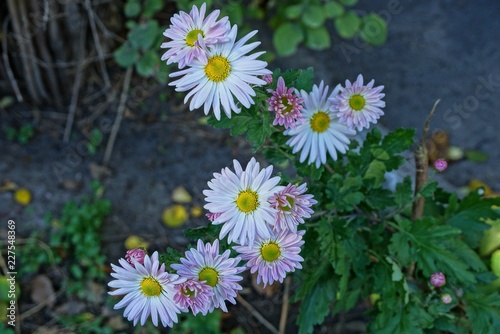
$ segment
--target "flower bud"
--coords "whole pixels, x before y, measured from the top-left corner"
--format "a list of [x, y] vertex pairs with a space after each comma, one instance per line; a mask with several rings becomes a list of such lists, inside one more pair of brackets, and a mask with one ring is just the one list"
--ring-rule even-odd
[[127, 251], [125, 257], [126, 261], [135, 267], [135, 262], [137, 262], [141, 264], [144, 264], [144, 258], [146, 254], [145, 250], [141, 248], [136, 248]]
[[449, 294], [443, 294], [441, 297], [441, 299], [442, 303], [446, 304], [450, 304], [452, 301], [452, 296]]
[[435, 161], [434, 164], [435, 169], [439, 172], [441, 172], [447, 169], [448, 164], [447, 163], [444, 159], [439, 159]]
[[435, 287], [441, 287], [445, 285], [446, 283], [446, 279], [445, 275], [441, 272], [437, 272], [433, 274], [432, 274], [430, 278], [430, 284]]

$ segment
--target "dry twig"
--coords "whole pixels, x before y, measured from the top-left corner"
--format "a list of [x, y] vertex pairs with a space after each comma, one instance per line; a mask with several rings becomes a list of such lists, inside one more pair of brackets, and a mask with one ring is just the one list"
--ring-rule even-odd
[[279, 331], [268, 321], [250, 304], [242, 297], [238, 294], [236, 298], [240, 304], [241, 303], [249, 312], [251, 312], [254, 317], [268, 329], [274, 334], [279, 334]]
[[284, 334], [285, 332], [287, 319], [288, 317], [289, 299], [289, 295], [291, 280], [290, 276], [289, 276], [285, 278], [284, 287], [284, 293], [282, 303], [282, 307], [279, 326], [279, 332], [280, 334]]

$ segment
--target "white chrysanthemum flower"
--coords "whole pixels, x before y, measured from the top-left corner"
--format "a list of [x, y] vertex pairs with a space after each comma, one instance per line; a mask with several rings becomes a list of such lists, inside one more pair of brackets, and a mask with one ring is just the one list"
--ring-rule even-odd
[[162, 34], [172, 40], [168, 42], [162, 43], [161, 48], [170, 49], [162, 56], [161, 60], [167, 60], [167, 64], [178, 63], [178, 67], [181, 69], [188, 65], [195, 59], [205, 57], [205, 52], [200, 45], [198, 41], [200, 35], [206, 45], [210, 46], [229, 40], [228, 34], [230, 30], [230, 26], [228, 16], [216, 21], [220, 13], [220, 10], [215, 10], [205, 18], [206, 6], [204, 2], [199, 10], [194, 4], [189, 14], [182, 11], [172, 17], [170, 27]]
[[191, 111], [204, 105], [204, 113], [207, 115], [212, 107], [215, 116], [219, 121], [221, 116], [221, 107], [229, 119], [232, 111], [238, 114], [241, 110], [234, 98], [246, 108], [250, 107], [254, 102], [253, 98], [256, 94], [251, 85], [261, 86], [267, 84], [260, 76], [273, 73], [266, 68], [267, 62], [256, 59], [265, 52], [259, 52], [246, 56], [244, 55], [256, 48], [261, 42], [255, 42], [245, 45], [248, 40], [255, 35], [257, 31], [251, 32], [235, 43], [237, 32], [237, 26], [233, 26], [229, 34], [229, 41], [217, 44], [207, 49], [203, 40], [199, 38], [200, 45], [206, 50], [206, 59], [194, 59], [189, 68], [170, 74], [170, 77], [182, 77], [168, 84], [176, 86], [175, 90], [179, 92], [189, 91], [184, 100], [184, 104], [191, 98], [189, 106]]
[[182, 313], [179, 307], [174, 301], [175, 289], [175, 285], [183, 283], [186, 279], [178, 277], [178, 275], [166, 273], [164, 264], [160, 264], [158, 257], [158, 252], [154, 252], [151, 256], [145, 255], [143, 264], [135, 260], [133, 266], [124, 259], [119, 260], [121, 267], [111, 264], [113, 271], [110, 275], [116, 279], [111, 281], [107, 285], [117, 289], [108, 293], [111, 295], [125, 295], [121, 301], [113, 307], [119, 309], [125, 307], [124, 315], [129, 321], [133, 321], [134, 327], [139, 321], [142, 326], [150, 315], [154, 325], [158, 327], [158, 317], [165, 328], [167, 326], [172, 327], [178, 320], [177, 314]]
[[373, 87], [375, 80], [371, 80], [367, 85], [363, 85], [363, 76], [359, 74], [356, 81], [352, 83], [347, 79], [344, 87], [339, 86], [339, 93], [331, 96], [330, 100], [332, 103], [332, 111], [337, 114], [340, 122], [344, 123], [350, 128], [360, 131], [364, 128], [369, 128], [370, 123], [376, 124], [378, 119], [385, 113], [380, 108], [385, 107], [385, 102], [381, 99], [386, 95], [381, 92], [385, 86]]
[[[311, 94], [301, 90], [301, 95], [304, 101], [303, 103], [304, 107], [301, 111], [305, 122], [296, 127], [285, 130], [284, 134], [292, 137], [286, 143], [293, 148], [294, 154], [301, 150], [299, 162], [303, 162], [308, 158], [308, 164], [315, 163], [317, 168], [322, 164], [326, 163], [328, 151], [333, 160], [337, 160], [337, 151], [343, 154], [347, 151], [350, 140], [348, 136], [356, 134], [354, 130], [350, 129], [344, 124], [340, 123], [338, 117], [330, 110], [331, 106], [328, 95], [329, 85], [325, 86], [322, 80], [319, 86], [314, 85]], [[331, 96], [335, 96], [338, 92], [336, 88]]]
[[259, 162], [252, 158], [244, 171], [238, 161], [234, 160], [235, 173], [226, 167], [220, 173], [214, 173], [214, 179], [208, 182], [209, 190], [202, 191], [208, 203], [204, 207], [212, 213], [222, 213], [211, 222], [216, 225], [223, 224], [220, 234], [221, 239], [228, 235], [228, 242], [235, 241], [242, 245], [247, 244], [252, 244], [257, 235], [267, 239], [270, 235], [270, 231], [275, 223], [276, 209], [272, 207], [269, 201], [270, 197], [283, 188], [276, 185], [281, 181], [279, 177], [271, 177], [273, 165], [261, 170]]

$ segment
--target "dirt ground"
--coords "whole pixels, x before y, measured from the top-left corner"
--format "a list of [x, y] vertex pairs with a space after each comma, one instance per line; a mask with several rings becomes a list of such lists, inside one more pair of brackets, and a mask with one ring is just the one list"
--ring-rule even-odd
[[[331, 87], [347, 79], [354, 80], [360, 72], [368, 80], [375, 79], [375, 84], [385, 84], [385, 114], [379, 124], [388, 130], [400, 127], [413, 127], [421, 131], [427, 115], [436, 100], [441, 99], [431, 125], [431, 132], [440, 129], [449, 132], [451, 144], [467, 150], [477, 150], [489, 154], [488, 162], [480, 163], [464, 160], [453, 163], [440, 178], [454, 187], [463, 187], [473, 178], [478, 178], [500, 192], [500, 176], [498, 169], [500, 158], [498, 131], [500, 124], [500, 45], [497, 40], [500, 29], [500, 2], [484, 0], [400, 1], [385, 0], [381, 1], [361, 1], [359, 8], [380, 13], [388, 22], [389, 35], [386, 45], [374, 48], [355, 41], [345, 41], [334, 36], [331, 50], [316, 52], [302, 48], [296, 55], [274, 61], [269, 67], [315, 68], [317, 84], [323, 78]], [[160, 102], [155, 95], [143, 105], [129, 108], [130, 112], [123, 122], [115, 145], [110, 165], [111, 174], [103, 180], [104, 196], [112, 201], [112, 212], [103, 229], [104, 250], [110, 261], [115, 263], [124, 253], [124, 240], [131, 234], [141, 235], [151, 243], [150, 249], [163, 250], [166, 246], [183, 247], [187, 243], [180, 229], [168, 229], [160, 220], [162, 210], [172, 204], [171, 193], [176, 186], [184, 186], [194, 198], [193, 203], [203, 206], [202, 191], [214, 172], [231, 165], [232, 158], [245, 162], [252, 156], [251, 149], [242, 141], [231, 138], [226, 131], [213, 129], [199, 122], [202, 111], [187, 111], [176, 97], [167, 102]], [[93, 163], [100, 164], [103, 158], [106, 136], [96, 155], [90, 155], [83, 147], [89, 141], [82, 132], [75, 131], [69, 143], [62, 143], [62, 134], [55, 131], [39, 131], [30, 143], [23, 145], [8, 141], [4, 133], [8, 119], [2, 115], [0, 141], [0, 181], [9, 180], [32, 191], [33, 202], [25, 208], [14, 202], [10, 192], [0, 192], [0, 220], [4, 222], [11, 218], [17, 222], [18, 234], [26, 236], [31, 230], [43, 228], [45, 214], [49, 211], [57, 214], [66, 202], [88, 193], [92, 176], [89, 166]], [[266, 303], [256, 297], [254, 307], [271, 316], [269, 320], [278, 326], [281, 294], [272, 302], [274, 312], [266, 311]], [[111, 110], [101, 117], [101, 130], [107, 134], [115, 112]], [[32, 113], [29, 106], [16, 106], [16, 112], [30, 122]], [[264, 26], [258, 35], [263, 40], [262, 49], [270, 48], [269, 32]], [[55, 124], [65, 123], [52, 118], [53, 110], [42, 110], [41, 115]], [[202, 226], [207, 220], [200, 218], [189, 220], [185, 227]], [[266, 329], [254, 321], [254, 325], [243, 328], [267, 333]], [[292, 333], [294, 318], [292, 314], [289, 328]], [[246, 320], [252, 316], [246, 311]], [[318, 327], [318, 333], [327, 329]]]

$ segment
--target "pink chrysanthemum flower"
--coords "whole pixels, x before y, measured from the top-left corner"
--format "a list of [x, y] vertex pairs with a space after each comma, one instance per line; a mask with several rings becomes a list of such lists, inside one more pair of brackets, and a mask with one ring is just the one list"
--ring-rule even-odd
[[177, 292], [174, 296], [174, 301], [183, 308], [186, 312], [188, 308], [191, 308], [192, 313], [195, 315], [198, 313], [205, 315], [208, 313], [209, 306], [211, 303], [211, 297], [214, 296], [214, 292], [212, 288], [206, 284], [194, 279], [190, 279], [185, 282], [175, 287]]
[[376, 124], [378, 119], [385, 113], [380, 109], [385, 107], [385, 102], [381, 99], [386, 95], [381, 92], [385, 86], [373, 87], [375, 80], [371, 80], [367, 85], [363, 85], [363, 76], [360, 74], [355, 82], [352, 83], [347, 79], [344, 87], [338, 84], [339, 93], [329, 98], [332, 103], [331, 110], [339, 116], [339, 121], [346, 124], [350, 128], [360, 131], [364, 128], [369, 128], [370, 123]]
[[125, 257], [126, 261], [133, 266], [135, 266], [133, 262], [137, 262], [141, 264], [144, 264], [144, 259], [146, 254], [147, 254], [145, 250], [141, 248], [136, 248], [131, 250], [127, 250]]
[[171, 18], [171, 26], [162, 34], [172, 40], [168, 42], [162, 43], [161, 48], [170, 49], [162, 56], [161, 60], [167, 60], [167, 64], [178, 63], [179, 70], [190, 64], [193, 60], [199, 58], [206, 59], [205, 52], [199, 43], [199, 37], [203, 40], [205, 45], [210, 46], [230, 40], [228, 36], [230, 29], [230, 25], [227, 16], [217, 21], [220, 11], [215, 10], [205, 18], [206, 6], [204, 2], [198, 11], [197, 6], [193, 6], [189, 14], [182, 11]]
[[255, 103], [253, 98], [256, 94], [253, 85], [260, 86], [265, 85], [265, 81], [260, 78], [264, 75], [272, 73], [266, 68], [267, 62], [256, 59], [265, 52], [257, 52], [247, 56], [247, 54], [258, 46], [261, 42], [255, 42], [245, 45], [248, 40], [258, 32], [254, 30], [236, 42], [237, 28], [235, 24], [229, 34], [229, 40], [224, 43], [219, 43], [207, 49], [203, 40], [199, 40], [202, 47], [206, 52], [206, 57], [193, 60], [189, 67], [183, 70], [171, 73], [169, 77], [182, 77], [168, 84], [176, 86], [175, 90], [179, 92], [190, 91], [185, 95], [184, 104], [191, 98], [189, 109], [193, 110], [203, 106], [205, 115], [212, 109], [217, 120], [221, 119], [221, 107], [227, 117], [231, 119], [231, 113], [240, 113], [241, 107], [236, 103], [234, 98], [247, 109]]
[[221, 215], [223, 214], [221, 213], [212, 213], [210, 212], [206, 214], [206, 217], [212, 222], [216, 219]]
[[447, 169], [448, 164], [446, 160], [442, 159], [439, 159], [435, 161], [434, 164], [435, 169], [439, 172], [441, 172]]
[[295, 88], [287, 88], [283, 78], [279, 77], [278, 79], [276, 92], [271, 89], [266, 90], [273, 95], [266, 101], [270, 104], [268, 110], [275, 112], [275, 118], [272, 125], [279, 125], [283, 126], [287, 129], [296, 127], [297, 124], [305, 123], [301, 112], [303, 99], [294, 93]]
[[273, 81], [273, 77], [272, 74], [265, 74], [267, 75], [263, 75], [262, 78], [266, 83], [266, 85], [270, 85]]
[[[291, 128], [284, 131], [284, 134], [292, 137], [285, 143], [292, 147], [294, 154], [301, 150], [299, 161], [303, 162], [308, 158], [307, 164], [315, 163], [316, 167], [326, 163], [327, 157], [327, 151], [333, 160], [337, 160], [337, 152], [346, 153], [350, 140], [348, 136], [355, 135], [355, 131], [349, 128], [344, 124], [339, 122], [338, 118], [330, 109], [331, 103], [328, 97], [329, 86], [325, 86], [322, 80], [319, 86], [314, 85], [310, 93], [301, 90], [301, 95], [304, 101], [302, 112], [305, 122], [299, 125], [295, 128]], [[338, 91], [334, 90], [331, 96], [336, 95]]]
[[293, 233], [288, 230], [283, 230], [276, 236], [271, 236], [271, 238], [258, 238], [252, 245], [246, 246], [235, 246], [233, 247], [241, 256], [243, 260], [248, 260], [247, 265], [251, 273], [257, 272], [257, 283], [263, 282], [265, 286], [276, 281], [282, 282], [288, 272], [293, 272], [297, 269], [302, 269], [300, 262], [304, 260], [299, 254], [304, 243], [302, 237], [305, 232], [303, 230]]
[[240, 244], [252, 244], [256, 235], [266, 238], [270, 236], [270, 231], [275, 223], [276, 211], [267, 200], [282, 188], [276, 185], [280, 182], [280, 177], [271, 177], [273, 165], [261, 170], [260, 165], [253, 157], [244, 171], [237, 160], [233, 160], [235, 172], [226, 167], [220, 173], [214, 173], [214, 178], [207, 183], [210, 190], [204, 190], [205, 199], [208, 203], [204, 207], [213, 213], [223, 213], [212, 222], [216, 225], [223, 224], [219, 238], [224, 238], [227, 234], [229, 243], [234, 241]]
[[435, 287], [441, 287], [445, 285], [446, 283], [446, 279], [445, 275], [441, 272], [436, 272], [431, 275], [430, 280], [431, 285]]
[[230, 250], [226, 250], [223, 254], [219, 254], [219, 240], [217, 239], [211, 244], [209, 243], [205, 244], [200, 240], [198, 240], [197, 249], [192, 248], [185, 252], [185, 257], [180, 259], [181, 264], [172, 264], [171, 266], [180, 276], [188, 279], [200, 281], [213, 288], [214, 295], [210, 297], [210, 301], [208, 304], [208, 311], [211, 312], [216, 308], [220, 308], [227, 313], [227, 308], [225, 304], [226, 300], [233, 304], [237, 303], [235, 299], [238, 290], [243, 289], [237, 282], [241, 281], [242, 277], [238, 274], [244, 271], [245, 267], [236, 267], [240, 261], [240, 257], [230, 258]]
[[125, 307], [124, 315], [129, 321], [133, 321], [134, 327], [139, 321], [142, 326], [150, 315], [154, 325], [158, 327], [158, 318], [164, 327], [172, 327], [178, 320], [177, 314], [181, 313], [180, 307], [176, 305], [173, 299], [175, 292], [174, 286], [182, 283], [186, 280], [177, 275], [166, 272], [164, 264], [160, 264], [158, 257], [158, 252], [154, 252], [151, 257], [145, 254], [143, 265], [135, 261], [135, 267], [131, 265], [124, 259], [119, 260], [121, 267], [111, 264], [113, 271], [110, 275], [116, 279], [111, 281], [107, 285], [117, 289], [108, 293], [111, 295], [125, 295], [121, 301], [113, 307], [119, 309]]
[[313, 199], [313, 195], [304, 193], [307, 191], [307, 184], [305, 183], [298, 187], [291, 184], [287, 185], [284, 189], [273, 195], [269, 200], [271, 204], [277, 211], [275, 229], [277, 231], [288, 229], [292, 232], [296, 233], [298, 224], [304, 223], [304, 218], [310, 218], [312, 213], [314, 212], [310, 207], [318, 202]]

